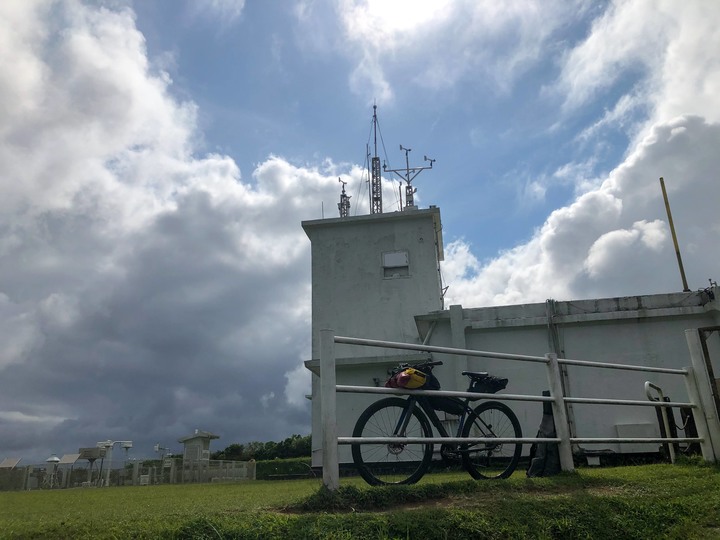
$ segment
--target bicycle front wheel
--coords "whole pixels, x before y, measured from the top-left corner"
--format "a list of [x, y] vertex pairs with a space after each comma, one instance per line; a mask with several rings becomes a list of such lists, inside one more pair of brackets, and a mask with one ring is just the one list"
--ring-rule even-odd
[[[429, 467], [432, 457], [433, 443], [403, 443], [366, 444], [352, 444], [352, 456], [359, 473], [369, 485], [400, 484], [413, 484], [421, 478]], [[367, 408], [358, 419], [353, 432], [353, 437], [432, 437], [432, 429], [426, 416], [416, 403], [403, 433], [399, 432], [404, 419], [409, 402], [404, 399], [392, 397], [377, 401]]]
[[482, 404], [475, 408], [468, 418], [462, 432], [462, 437], [487, 438], [487, 442], [469, 443], [461, 447], [463, 466], [474, 479], [505, 478], [510, 476], [517, 466], [521, 455], [522, 443], [500, 443], [491, 441], [497, 438], [518, 438], [522, 437], [521, 427], [516, 416], [510, 408], [503, 403], [490, 401]]

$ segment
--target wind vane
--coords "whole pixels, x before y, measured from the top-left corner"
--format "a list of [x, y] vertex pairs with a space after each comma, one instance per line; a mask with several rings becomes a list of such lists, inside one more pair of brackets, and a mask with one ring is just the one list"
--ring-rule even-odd
[[340, 197], [340, 201], [338, 204], [339, 213], [340, 217], [348, 217], [349, 213], [350, 205], [350, 200], [351, 196], [346, 194], [345, 187], [347, 183], [340, 178], [337, 179], [342, 185], [342, 191]]
[[433, 163], [437, 160], [424, 156], [424, 161], [429, 162], [430, 166], [417, 166], [411, 167], [409, 164], [409, 153], [412, 149], [403, 147], [400, 143], [400, 150], [405, 152], [406, 161], [406, 165], [405, 169], [388, 169], [386, 165], [383, 165], [383, 171], [388, 172], [393, 172], [406, 182], [405, 191], [405, 196], [406, 202], [405, 207], [406, 209], [414, 207], [414, 195], [417, 191], [417, 189], [412, 187], [411, 182], [424, 170], [433, 169]]

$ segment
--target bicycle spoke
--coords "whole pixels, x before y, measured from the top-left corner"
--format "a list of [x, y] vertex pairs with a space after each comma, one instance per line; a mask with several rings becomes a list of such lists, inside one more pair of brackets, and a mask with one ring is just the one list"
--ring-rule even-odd
[[522, 449], [520, 443], [501, 443], [491, 442], [495, 438], [502, 438], [521, 437], [521, 430], [517, 419], [511, 409], [502, 403], [494, 402], [487, 402], [477, 407], [468, 419], [463, 431], [463, 437], [479, 438], [484, 437], [490, 440], [486, 442], [469, 443], [462, 448], [464, 466], [474, 478], [506, 478], [513, 472], [517, 465]]
[[[414, 483], [422, 476], [429, 465], [432, 455], [432, 444], [412, 443], [391, 443], [387, 444], [352, 444], [353, 459], [360, 473], [367, 482], [374, 485], [396, 483], [401, 484]], [[356, 424], [353, 436], [360, 437], [396, 437], [395, 431], [400, 423], [400, 419], [407, 405], [407, 400], [396, 398], [389, 398], [377, 402], [364, 411]], [[420, 410], [414, 410], [402, 437], [428, 437], [432, 435], [428, 420]]]

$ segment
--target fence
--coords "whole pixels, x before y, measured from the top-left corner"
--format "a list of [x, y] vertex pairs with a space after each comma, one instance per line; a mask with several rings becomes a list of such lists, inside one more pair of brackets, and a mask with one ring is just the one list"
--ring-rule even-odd
[[104, 463], [102, 467], [83, 462], [69, 465], [40, 464], [4, 469], [0, 469], [0, 491], [11, 491], [45, 489], [61, 489], [77, 487], [90, 487], [195, 483], [233, 482], [245, 480], [254, 480], [256, 476], [256, 465], [254, 461], [247, 462], [216, 460], [204, 460], [186, 461], [182, 459], [166, 458], [162, 460], [156, 460]]
[[[323, 464], [323, 483], [332, 490], [339, 488], [338, 444], [389, 443], [395, 442], [432, 443], [451, 443], [479, 441], [484, 439], [435, 437], [425, 438], [373, 438], [337, 437], [337, 420], [336, 392], [383, 394], [408, 394], [459, 397], [488, 398], [503, 400], [550, 402], [552, 406], [557, 438], [508, 438], [501, 441], [528, 443], [558, 443], [562, 471], [574, 471], [572, 444], [615, 443], [664, 443], [670, 446], [674, 443], [699, 443], [704, 460], [714, 462], [720, 459], [720, 425], [713, 401], [708, 374], [699, 346], [698, 330], [687, 330], [686, 334], [693, 366], [678, 369], [566, 359], [560, 359], [554, 354], [539, 356], [521, 355], [335, 336], [332, 330], [320, 330], [320, 388]], [[341, 385], [336, 385], [335, 343], [456, 355], [503, 359], [513, 361], [545, 363], [550, 396], [503, 394], [484, 394], [450, 391], [428, 391]], [[693, 410], [698, 437], [671, 437], [669, 431], [661, 438], [637, 437], [607, 437], [601, 438], [571, 437], [566, 408], [567, 403], [596, 405], [653, 406], [666, 411], [668, 407], [687, 407]], [[565, 396], [562, 388], [560, 364], [597, 369], [610, 369], [670, 374], [683, 376], [690, 402], [651, 401], [572, 397]]]

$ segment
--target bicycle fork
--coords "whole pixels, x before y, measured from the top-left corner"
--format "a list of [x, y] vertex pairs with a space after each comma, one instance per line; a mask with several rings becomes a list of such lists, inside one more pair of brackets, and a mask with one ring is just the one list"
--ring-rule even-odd
[[[413, 414], [413, 412], [417, 404], [417, 398], [411, 396], [408, 400], [408, 405], [405, 407], [400, 416], [393, 432], [393, 436], [400, 437], [405, 437], [408, 426]], [[400, 451], [405, 447], [404, 443], [391, 443], [388, 445], [391, 451]]]

